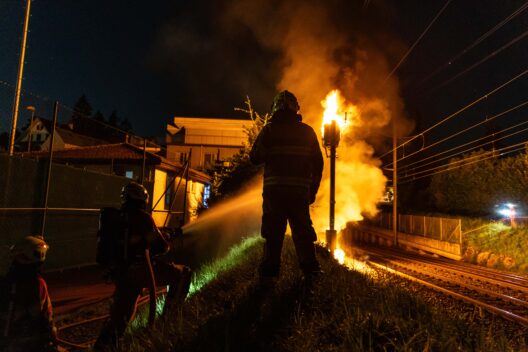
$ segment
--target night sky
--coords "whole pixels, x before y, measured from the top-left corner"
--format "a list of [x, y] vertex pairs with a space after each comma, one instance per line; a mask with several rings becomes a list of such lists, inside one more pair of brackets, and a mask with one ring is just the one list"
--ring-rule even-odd
[[[232, 109], [242, 105], [246, 94], [250, 97], [258, 111], [266, 111], [289, 63], [284, 47], [280, 45], [280, 30], [289, 17], [294, 19], [306, 12], [296, 12], [302, 1], [272, 1], [244, 1], [237, 0], [181, 1], [145, 1], [55, 0], [33, 0], [23, 89], [71, 106], [81, 94], [85, 94], [95, 110], [101, 110], [106, 117], [114, 110], [131, 121], [136, 133], [144, 135], [163, 135], [166, 122], [173, 116], [211, 116], [232, 117], [241, 116]], [[427, 80], [423, 80], [521, 6], [525, 1], [501, 0], [453, 0], [395, 74], [399, 80], [406, 118], [416, 121], [418, 131], [425, 128], [522, 71], [528, 66], [528, 38], [524, 38], [448, 84], [442, 84], [518, 36], [528, 29], [528, 10], [524, 11], [491, 36]], [[376, 45], [385, 56], [390, 71], [446, 2], [442, 0], [373, 0], [369, 1], [319, 0], [311, 2], [316, 9], [324, 9], [327, 22], [320, 24], [336, 32], [349, 34], [345, 48], [365, 40], [377, 40]], [[15, 84], [25, 1], [0, 0], [0, 49], [0, 80]], [[528, 77], [524, 77], [515, 84], [463, 118], [464, 123], [474, 122], [483, 115], [501, 111], [526, 99]], [[5, 107], [7, 90], [2, 88], [0, 100], [0, 130], [8, 126], [11, 106]], [[326, 30], [306, 17], [306, 26], [311, 26], [309, 33], [323, 37]], [[343, 57], [336, 51], [335, 57], [336, 61]], [[447, 131], [461, 126], [446, 126]], [[523, 118], [526, 109], [515, 118]]]

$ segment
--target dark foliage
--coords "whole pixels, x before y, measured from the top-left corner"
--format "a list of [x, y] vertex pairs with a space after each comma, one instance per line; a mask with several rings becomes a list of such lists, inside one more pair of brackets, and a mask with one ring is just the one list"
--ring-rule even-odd
[[[481, 150], [452, 159], [446, 169], [453, 168], [452, 170], [434, 175], [428, 190], [438, 211], [449, 213], [455, 213], [467, 215], [486, 216], [491, 214], [494, 210], [496, 205], [506, 202], [521, 204], [528, 204], [528, 154], [524, 152], [514, 156], [504, 157], [495, 157], [494, 152]], [[465, 166], [455, 168], [461, 165]]]
[[92, 116], [92, 108], [85, 95], [83, 94], [78, 99], [73, 108], [74, 111], [71, 118], [88, 117]]
[[213, 202], [231, 194], [239, 190], [261, 172], [261, 168], [252, 164], [249, 159], [249, 153], [255, 140], [263, 126], [267, 124], [270, 117], [268, 113], [261, 115], [254, 110], [250, 100], [248, 96], [245, 102], [246, 108], [236, 108], [235, 110], [247, 113], [253, 122], [250, 127], [245, 130], [247, 137], [247, 141], [238, 154], [237, 154], [228, 161], [230, 166], [224, 167], [220, 170], [215, 171], [213, 175]]

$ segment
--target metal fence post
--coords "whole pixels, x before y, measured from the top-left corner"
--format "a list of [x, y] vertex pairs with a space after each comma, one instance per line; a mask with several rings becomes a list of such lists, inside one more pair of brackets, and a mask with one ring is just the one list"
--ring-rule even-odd
[[442, 222], [442, 218], [440, 218], [440, 241], [444, 240], [443, 239], [443, 229]]
[[49, 148], [48, 159], [48, 168], [47, 173], [45, 190], [44, 197], [44, 209], [42, 221], [40, 234], [44, 237], [44, 233], [45, 229], [48, 206], [49, 193], [51, 181], [51, 176], [53, 156], [53, 150], [55, 131], [57, 121], [58, 109], [59, 105], [58, 101], [55, 101], [53, 111], [53, 116], [52, 127], [51, 131]]
[[459, 242], [460, 245], [462, 245], [462, 234], [461, 223], [461, 219], [458, 219], [459, 224], [458, 225]]
[[146, 158], [147, 140], [145, 136], [143, 139], [143, 154], [142, 165], [141, 184], [144, 185], [145, 183], [146, 164]]

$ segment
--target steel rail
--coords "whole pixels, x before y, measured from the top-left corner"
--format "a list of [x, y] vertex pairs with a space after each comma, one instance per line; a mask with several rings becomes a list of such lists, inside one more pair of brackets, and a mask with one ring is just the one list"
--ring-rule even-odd
[[[464, 274], [468, 275], [473, 278], [478, 276], [488, 282], [499, 286], [508, 288], [512, 290], [524, 292], [528, 294], [528, 279], [518, 275], [513, 275], [509, 273], [501, 273], [487, 269], [477, 267], [465, 268], [457, 263], [445, 263], [447, 262], [434, 258], [421, 257], [416, 260], [414, 255], [404, 256], [391, 250], [391, 255], [402, 259], [422, 263], [427, 262], [440, 267]], [[521, 279], [525, 283], [518, 283], [506, 280], [506, 278], [511, 278], [511, 280], [520, 281]], [[368, 251], [377, 252], [369, 247]], [[385, 250], [384, 254], [386, 254]]]
[[[111, 316], [108, 314], [104, 314], [100, 315], [97, 315], [91, 318], [81, 320], [77, 321], [57, 327], [58, 332], [64, 331], [70, 329], [84, 325], [103, 320], [107, 319]], [[93, 339], [80, 343], [75, 343], [58, 337], [58, 342], [61, 344], [76, 348], [85, 349], [91, 348], [91, 345], [97, 340]], [[137, 307], [143, 306], [148, 302], [150, 297], [146, 295], [139, 298], [137, 302]], [[165, 288], [156, 291], [156, 295], [157, 297], [167, 292]], [[76, 309], [84, 308], [85, 306]]]
[[367, 263], [379, 269], [384, 270], [401, 277], [411, 281], [416, 282], [425, 286], [446, 294], [469, 303], [485, 309], [492, 313], [514, 322], [519, 323], [528, 328], [528, 318], [515, 314], [511, 312], [494, 306], [482, 301], [467, 296], [445, 288], [426, 281], [398, 271], [378, 263], [373, 262], [369, 260]]
[[[487, 288], [483, 288], [464, 282], [464, 280], [450, 278], [449, 276], [438, 273], [434, 273], [422, 268], [416, 268], [420, 264], [415, 264], [414, 263], [415, 267], [406, 267], [404, 263], [400, 263], [389, 261], [392, 266], [400, 267], [404, 270], [415, 272], [419, 274], [431, 277], [440, 281], [446, 282], [448, 284], [454, 284], [464, 288], [478, 292], [494, 298], [500, 299], [504, 301], [507, 301], [520, 306], [528, 307], [528, 302], [524, 300], [508, 295], [499, 293], [488, 289]], [[451, 273], [445, 269], [442, 269], [443, 271], [456, 276], [456, 274]], [[428, 267], [425, 264], [424, 267]], [[462, 279], [464, 276], [461, 276]]]

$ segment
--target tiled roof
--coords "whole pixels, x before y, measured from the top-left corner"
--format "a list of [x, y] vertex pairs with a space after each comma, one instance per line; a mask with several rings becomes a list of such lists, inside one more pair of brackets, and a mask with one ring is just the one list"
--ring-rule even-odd
[[[125, 160], [134, 162], [142, 162], [143, 158], [143, 149], [127, 143], [120, 143], [116, 144], [111, 144], [83, 147], [77, 147], [68, 149], [58, 150], [53, 152], [53, 159], [60, 162], [80, 163], [84, 162], [93, 161], [101, 162], [113, 160]], [[183, 168], [179, 165], [173, 163], [163, 157], [146, 151], [146, 156], [147, 164], [159, 165], [163, 169], [176, 172], [181, 172]], [[191, 169], [189, 173], [191, 179], [210, 184], [211, 180], [209, 176], [196, 170]], [[48, 158], [48, 151], [38, 151], [40, 152], [20, 153], [22, 157], [29, 157]]]
[[65, 144], [68, 144], [78, 146], [94, 146], [106, 144], [107, 142], [88, 136], [83, 135], [73, 132], [68, 129], [57, 127], [55, 132], [58, 133]]
[[[57, 150], [53, 152], [53, 158], [56, 159], [81, 160], [109, 160], [113, 159], [124, 160], [143, 160], [143, 150], [135, 146], [125, 143], [118, 143], [116, 144], [107, 144], [82, 147], [76, 147], [67, 149]], [[47, 150], [42, 152], [22, 153], [24, 156], [28, 155], [47, 158], [48, 154]], [[146, 154], [147, 159], [159, 162], [161, 161], [162, 157], [148, 152]]]

